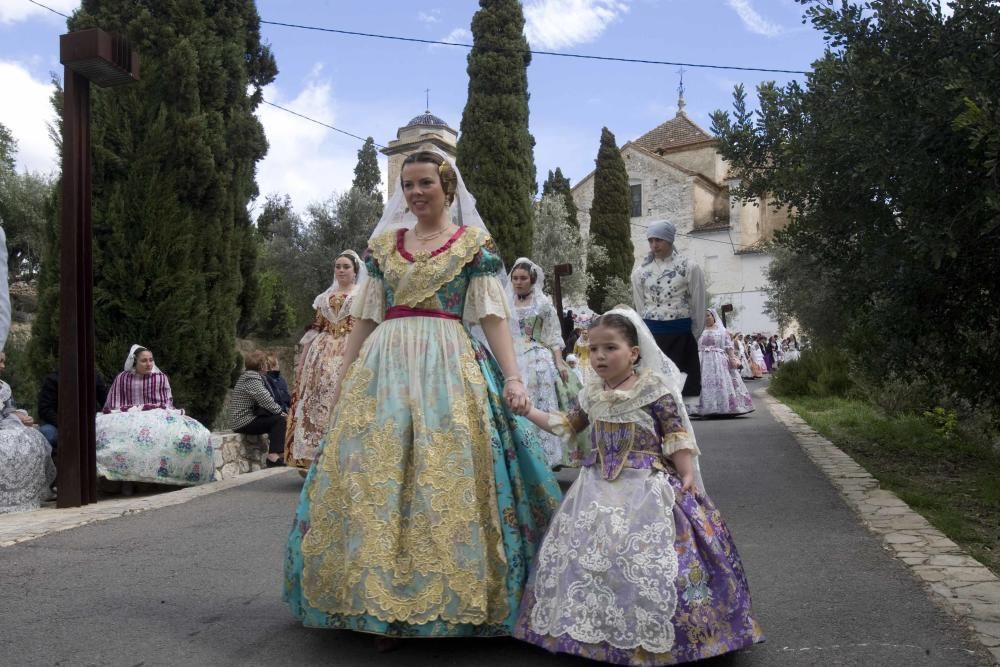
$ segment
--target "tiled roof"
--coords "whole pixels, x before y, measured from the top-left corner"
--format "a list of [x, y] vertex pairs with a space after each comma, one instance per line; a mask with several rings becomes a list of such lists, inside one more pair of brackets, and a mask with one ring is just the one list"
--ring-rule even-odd
[[715, 141], [714, 137], [703, 130], [683, 113], [679, 113], [671, 119], [636, 139], [634, 143], [649, 151], [655, 152], [664, 151], [687, 145], [709, 141]]
[[447, 122], [427, 111], [425, 113], [417, 116], [412, 119], [407, 123], [406, 127], [421, 126], [439, 126], [448, 127]]

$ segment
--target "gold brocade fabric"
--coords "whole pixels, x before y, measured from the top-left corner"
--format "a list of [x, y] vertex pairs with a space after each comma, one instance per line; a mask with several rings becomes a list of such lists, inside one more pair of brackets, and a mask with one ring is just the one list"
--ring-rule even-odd
[[[346, 373], [343, 392], [309, 489], [309, 527], [302, 539], [302, 591], [311, 606], [330, 614], [374, 617], [382, 622], [428, 623], [438, 620], [458, 624], [500, 624], [512, 613], [507, 588], [507, 565], [502, 539], [492, 464], [488, 387], [466, 331], [459, 321], [436, 318], [414, 317], [383, 321], [363, 346], [358, 360]], [[403, 270], [398, 268], [384, 278], [390, 286]], [[443, 262], [437, 276], [446, 276], [452, 264]], [[421, 292], [411, 279], [413, 299]]]
[[[330, 422], [333, 389], [342, 370], [342, 361], [347, 335], [352, 330], [354, 319], [347, 314], [334, 321], [328, 319], [317, 309], [312, 329], [302, 340], [303, 348], [296, 367], [295, 383], [286, 431], [285, 452], [284, 457], [287, 464], [307, 469], [311, 464]], [[349, 313], [351, 298], [348, 294], [334, 293], [328, 299], [329, 311], [336, 313]]]

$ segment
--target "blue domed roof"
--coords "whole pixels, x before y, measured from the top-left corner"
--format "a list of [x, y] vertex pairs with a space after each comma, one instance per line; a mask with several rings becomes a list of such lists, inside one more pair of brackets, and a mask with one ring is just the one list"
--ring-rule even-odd
[[448, 127], [448, 124], [442, 119], [432, 114], [428, 111], [424, 111], [426, 112], [413, 118], [407, 123], [406, 127], [421, 126], [435, 126]]

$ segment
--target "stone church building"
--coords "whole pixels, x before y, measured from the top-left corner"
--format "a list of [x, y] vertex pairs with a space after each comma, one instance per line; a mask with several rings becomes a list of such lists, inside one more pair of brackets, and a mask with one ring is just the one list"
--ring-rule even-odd
[[[684, 100], [681, 94], [676, 116], [620, 148], [629, 177], [631, 201], [631, 232], [637, 266], [648, 252], [646, 229], [651, 221], [667, 218], [677, 227], [676, 247], [699, 264], [704, 272], [710, 305], [732, 304], [735, 310], [726, 317], [729, 329], [742, 332], [778, 332], [777, 323], [763, 313], [765, 297], [762, 287], [767, 281], [765, 273], [772, 257], [760, 249], [788, 221], [787, 212], [775, 210], [764, 201], [745, 205], [730, 194], [739, 182], [729, 177], [727, 165], [717, 150], [718, 140], [691, 120], [684, 111]], [[579, 181], [572, 190], [581, 231], [587, 236], [590, 228], [590, 211], [594, 194], [594, 176], [593, 171]]]
[[400, 174], [403, 162], [407, 156], [426, 145], [433, 145], [454, 159], [456, 155], [458, 132], [449, 126], [447, 122], [427, 111], [413, 118], [404, 126], [398, 129], [396, 139], [389, 142], [381, 152], [388, 157], [387, 196], [391, 198], [400, 181]]

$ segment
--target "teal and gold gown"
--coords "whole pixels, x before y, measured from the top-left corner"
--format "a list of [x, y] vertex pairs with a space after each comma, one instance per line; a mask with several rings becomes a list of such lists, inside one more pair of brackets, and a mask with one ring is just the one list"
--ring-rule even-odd
[[403, 230], [389, 231], [372, 240], [366, 262], [369, 278], [355, 298], [352, 316], [379, 323], [346, 373], [330, 427], [304, 485], [287, 545], [284, 598], [305, 626], [353, 630], [400, 637], [463, 636], [510, 635], [533, 556], [562, 494], [527, 426], [502, 403], [502, 372], [494, 358], [467, 328], [489, 315], [510, 318], [504, 293], [496, 274], [502, 265], [495, 245], [485, 230], [461, 226], [442, 248], [413, 256], [403, 247]]

